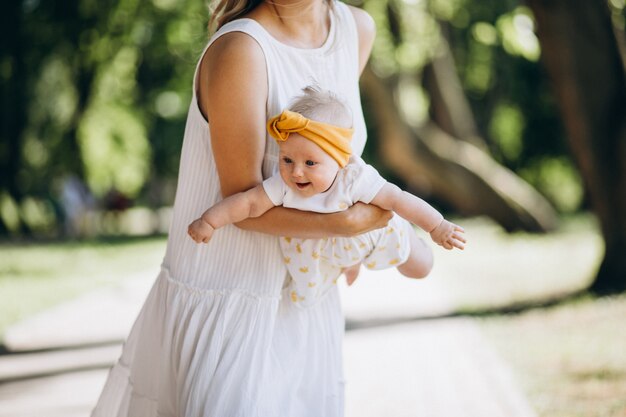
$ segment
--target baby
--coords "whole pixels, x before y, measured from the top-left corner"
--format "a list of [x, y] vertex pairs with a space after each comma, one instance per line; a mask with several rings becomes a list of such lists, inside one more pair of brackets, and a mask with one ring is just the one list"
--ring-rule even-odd
[[[433, 241], [447, 249], [464, 249], [463, 228], [444, 219], [440, 213], [422, 199], [401, 190], [381, 177], [374, 168], [351, 154], [350, 142], [353, 134], [351, 113], [347, 106], [332, 93], [308, 86], [287, 110], [269, 120], [267, 126], [269, 134], [277, 141], [279, 148], [279, 172], [254, 188], [228, 197], [207, 210], [189, 226], [188, 233], [196, 243], [208, 242], [216, 229], [252, 217], [258, 217], [274, 206], [281, 206], [323, 213], [342, 211], [359, 201], [390, 210], [429, 233]], [[293, 279], [288, 290], [294, 303], [307, 304], [321, 297], [343, 271], [349, 284], [356, 280], [361, 262], [371, 269], [381, 269], [394, 266], [404, 275], [413, 278], [422, 278], [425, 246], [406, 221], [394, 216], [386, 228], [352, 238], [300, 239], [282, 237], [280, 241], [285, 263]]]

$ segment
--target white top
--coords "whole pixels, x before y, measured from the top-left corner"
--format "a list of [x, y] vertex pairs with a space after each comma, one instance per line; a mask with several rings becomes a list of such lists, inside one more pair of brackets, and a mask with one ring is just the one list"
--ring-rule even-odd
[[[194, 286], [251, 291], [258, 295], [276, 297], [280, 289], [286, 272], [276, 238], [265, 234], [242, 230], [232, 225], [221, 228], [207, 245], [197, 245], [186, 234], [188, 224], [200, 215], [206, 207], [210, 207], [222, 199], [219, 180], [211, 149], [209, 128], [198, 107], [194, 84], [194, 93], [189, 112], [182, 151], [179, 176], [172, 221], [164, 264], [174, 278]], [[265, 55], [268, 75], [268, 89], [267, 112], [268, 116], [280, 113], [296, 96], [301, 95], [303, 88], [314, 83], [343, 97], [352, 110], [354, 133], [352, 141], [353, 155], [361, 156], [366, 140], [366, 132], [359, 94], [358, 37], [354, 20], [348, 7], [340, 2], [335, 2], [335, 13], [331, 13], [331, 28], [326, 42], [317, 49], [300, 49], [276, 41], [257, 21], [250, 19], [239, 19], [223, 26], [211, 39], [207, 48], [219, 37], [229, 32], [244, 32], [258, 42]], [[266, 133], [265, 152], [262, 169], [264, 179], [277, 172], [278, 156], [278, 144]]]
[[[283, 289], [287, 274], [277, 237], [243, 230], [231, 225], [219, 229], [208, 244], [197, 244], [186, 234], [189, 223], [222, 198], [207, 122], [199, 111], [195, 83], [184, 135], [175, 203], [163, 268], [126, 342], [119, 362], [112, 369], [93, 416], [144, 417], [170, 416], [187, 417], [341, 417], [343, 413], [343, 384], [341, 354], [344, 325], [336, 288], [322, 301], [309, 309], [293, 308]], [[328, 38], [320, 48], [300, 49], [280, 43], [257, 22], [250, 19], [238, 19], [223, 26], [210, 40], [205, 50], [219, 37], [231, 32], [241, 32], [254, 39], [264, 52], [268, 80], [267, 118], [282, 111], [305, 86], [315, 83], [345, 98], [354, 115], [353, 150], [358, 155], [362, 152], [366, 137], [358, 85], [358, 33], [351, 11], [342, 3], [335, 1]], [[277, 171], [278, 145], [267, 136], [262, 168], [263, 177], [268, 178]]]
[[370, 203], [386, 183], [375, 168], [367, 164], [359, 157], [353, 156], [345, 167], [339, 170], [333, 183], [329, 189], [324, 192], [308, 197], [303, 197], [289, 187], [285, 183], [279, 173], [277, 173], [263, 182], [263, 186], [266, 193], [275, 206], [281, 205], [285, 207], [320, 213], [331, 213], [345, 210], [357, 202]]

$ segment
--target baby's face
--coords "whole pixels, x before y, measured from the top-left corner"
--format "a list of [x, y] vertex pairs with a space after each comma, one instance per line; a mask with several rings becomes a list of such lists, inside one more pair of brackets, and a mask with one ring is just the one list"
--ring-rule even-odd
[[340, 168], [337, 162], [314, 143], [298, 134], [292, 133], [289, 137], [287, 141], [279, 143], [280, 152], [279, 157], [279, 161], [280, 173], [283, 180], [288, 186], [298, 194], [304, 197], [309, 197], [328, 190], [333, 183]]

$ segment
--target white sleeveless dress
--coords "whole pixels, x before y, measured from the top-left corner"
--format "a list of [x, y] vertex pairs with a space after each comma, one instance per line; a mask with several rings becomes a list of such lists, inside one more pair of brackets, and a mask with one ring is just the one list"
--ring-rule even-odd
[[[344, 322], [336, 286], [322, 301], [307, 309], [295, 308], [283, 286], [288, 278], [277, 237], [227, 226], [215, 233], [209, 244], [197, 245], [186, 234], [188, 224], [206, 209], [222, 198], [206, 122], [198, 108], [195, 85], [186, 125], [173, 218], [162, 268], [132, 329], [119, 360], [112, 368], [92, 417], [339, 417], [343, 415], [342, 341]], [[279, 113], [305, 86], [315, 83], [344, 97], [353, 110], [355, 132], [353, 143], [354, 154], [361, 155], [366, 135], [358, 88], [358, 39], [356, 26], [350, 11], [343, 3], [335, 2], [328, 39], [318, 49], [299, 49], [278, 42], [253, 19], [240, 19], [226, 24], [210, 40], [205, 51], [215, 39], [229, 32], [243, 32], [255, 39], [264, 52], [267, 67], [269, 94], [267, 105], [267, 116]], [[278, 147], [268, 136], [262, 168], [264, 179], [277, 171]]]

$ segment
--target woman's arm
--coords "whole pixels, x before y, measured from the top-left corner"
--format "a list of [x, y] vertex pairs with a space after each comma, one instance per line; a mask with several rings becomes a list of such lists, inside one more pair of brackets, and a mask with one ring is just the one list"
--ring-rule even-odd
[[323, 214], [280, 207], [275, 207], [268, 211], [261, 217], [254, 219], [248, 219], [236, 225], [247, 230], [253, 230], [269, 234], [307, 239], [331, 237], [351, 237], [377, 229], [385, 227], [393, 215], [392, 212], [370, 204], [358, 203], [344, 211], [330, 214]]
[[[197, 83], [198, 89], [197, 93], [200, 109], [209, 122], [212, 148], [220, 181], [221, 190], [224, 197], [252, 188], [262, 182], [262, 165], [265, 148], [266, 104], [268, 94], [265, 59], [259, 44], [246, 34], [234, 32], [222, 36], [209, 48], [201, 64]], [[334, 236], [351, 236], [385, 226], [392, 214], [376, 207], [357, 205], [344, 212], [332, 214], [319, 214], [278, 207], [273, 208], [260, 217], [246, 220], [236, 225], [242, 228], [277, 235], [307, 238], [316, 238]]]

